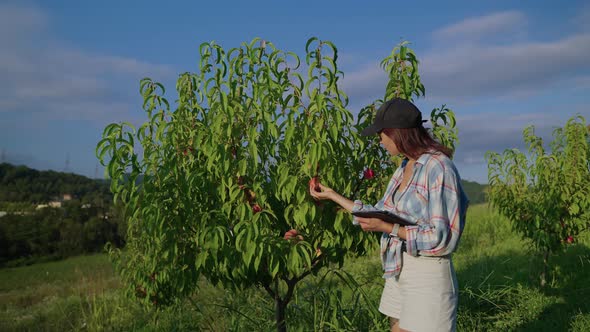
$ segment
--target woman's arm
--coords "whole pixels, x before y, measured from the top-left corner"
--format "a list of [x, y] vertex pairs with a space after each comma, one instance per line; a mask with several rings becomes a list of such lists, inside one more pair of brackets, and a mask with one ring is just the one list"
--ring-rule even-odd
[[[339, 205], [347, 211], [352, 212], [354, 205], [353, 201], [339, 194], [332, 189], [317, 182], [315, 189], [310, 183], [310, 193], [313, 198], [317, 200], [327, 200], [325, 199], [331, 200]], [[316, 190], [318, 186], [320, 190]]]
[[429, 196], [428, 207], [430, 219], [428, 223], [420, 225], [406, 227], [404, 232], [407, 242], [407, 249], [409, 254], [415, 256], [420, 252], [422, 254], [438, 256], [446, 255], [452, 253], [455, 249], [462, 232], [465, 220], [463, 212], [467, 203], [463, 198], [461, 188], [456, 174], [450, 170], [446, 170], [439, 174], [429, 187]]
[[355, 205], [353, 201], [341, 195], [334, 191], [331, 192], [330, 198], [332, 201], [336, 203], [349, 212], [352, 212], [354, 205]]
[[[329, 199], [336, 203], [349, 212], [366, 208], [374, 208], [371, 206], [365, 206], [359, 201], [355, 202], [341, 195], [330, 188], [319, 183], [317, 183], [315, 188], [310, 182], [310, 193], [314, 199], [321, 200]], [[354, 217], [354, 222], [361, 226], [364, 231], [383, 232], [389, 234], [393, 229], [393, 224], [389, 223], [377, 218], [368, 218]], [[401, 239], [406, 239], [406, 230], [403, 226], [399, 228], [398, 235]], [[318, 186], [320, 190], [316, 190]]]
[[[384, 221], [378, 218], [368, 218], [356, 217], [356, 219], [363, 230], [364, 231], [382, 232], [388, 234], [392, 232], [394, 225], [390, 223]], [[398, 230], [397, 237], [401, 238], [402, 240], [406, 240], [406, 230], [404, 226], [400, 226]]]

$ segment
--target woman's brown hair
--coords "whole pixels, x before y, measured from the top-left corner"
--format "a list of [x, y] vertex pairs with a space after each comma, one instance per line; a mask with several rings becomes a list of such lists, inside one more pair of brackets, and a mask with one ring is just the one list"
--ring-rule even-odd
[[427, 129], [420, 125], [419, 127], [413, 128], [389, 128], [383, 129], [383, 133], [393, 140], [398, 150], [407, 157], [413, 159], [418, 159], [422, 154], [434, 151], [440, 152], [451, 158], [453, 154], [453, 150], [443, 145], [435, 140], [428, 131]]

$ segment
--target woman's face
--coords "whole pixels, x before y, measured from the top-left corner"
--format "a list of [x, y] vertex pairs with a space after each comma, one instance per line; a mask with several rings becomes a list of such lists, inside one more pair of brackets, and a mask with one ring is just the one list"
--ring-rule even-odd
[[400, 154], [401, 153], [392, 139], [383, 132], [379, 132], [380, 139], [380, 143], [392, 156], [396, 156]]

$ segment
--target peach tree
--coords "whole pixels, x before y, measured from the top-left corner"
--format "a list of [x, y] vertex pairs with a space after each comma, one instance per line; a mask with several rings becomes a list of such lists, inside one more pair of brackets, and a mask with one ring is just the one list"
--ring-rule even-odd
[[[165, 96], [164, 85], [146, 78], [139, 83], [147, 121], [136, 130], [130, 123], [113, 123], [106, 127], [96, 152], [110, 178], [115, 201], [123, 203], [128, 224], [128, 241], [123, 251], [110, 250], [129, 291], [147, 303], [164, 305], [195, 292], [201, 275], [213, 283], [237, 290], [253, 286], [262, 288], [274, 299], [277, 329], [286, 330], [285, 311], [299, 281], [329, 264], [342, 264], [346, 253], [362, 255], [376, 248], [376, 236], [364, 233], [351, 223], [351, 216], [333, 204], [315, 202], [308, 193], [310, 179], [317, 178], [350, 198], [362, 191], [365, 201], [378, 201], [394, 169], [388, 168], [394, 162], [379, 149], [376, 140], [361, 137], [358, 132], [371, 121], [375, 109], [382, 99], [362, 109], [356, 122], [348, 106], [348, 97], [338, 86], [344, 74], [337, 67], [338, 51], [331, 42], [312, 38], [306, 42], [303, 64], [297, 54], [276, 49], [273, 43], [258, 39], [227, 50], [213, 42], [200, 45], [199, 71], [180, 74], [176, 85], [177, 99], [172, 106]], [[417, 70], [418, 62], [412, 50], [402, 43], [381, 64], [390, 77], [385, 97], [399, 96], [411, 99], [425, 94]], [[433, 131], [441, 141], [453, 144], [457, 139], [453, 112], [444, 107], [432, 111]], [[285, 234], [294, 228], [302, 236], [285, 239]]]
[[513, 229], [532, 241], [532, 245], [542, 254], [543, 264], [543, 271], [540, 276], [540, 282], [543, 287], [546, 283], [546, 275], [550, 266], [549, 262], [550, 254], [562, 250], [565, 246], [574, 242], [580, 232], [587, 230], [590, 225], [590, 152], [589, 131], [582, 116], [577, 116], [569, 119], [564, 127], [555, 129], [549, 152], [545, 147], [542, 138], [536, 136], [532, 126], [526, 127], [523, 133], [524, 140], [528, 147], [528, 153], [515, 149], [505, 150], [502, 154], [491, 152], [487, 154], [489, 178], [489, 196], [491, 203], [497, 207], [502, 214], [512, 221]]

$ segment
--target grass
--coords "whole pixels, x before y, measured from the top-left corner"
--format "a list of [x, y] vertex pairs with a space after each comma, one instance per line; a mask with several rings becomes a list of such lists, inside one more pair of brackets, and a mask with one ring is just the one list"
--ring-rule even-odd
[[0, 269], [0, 330], [32, 330], [36, 327], [45, 331], [70, 330], [75, 330], [76, 326], [73, 322], [79, 314], [81, 307], [88, 299], [119, 287], [119, 280], [114, 274], [111, 264], [105, 255], [95, 255], [91, 256], [81, 256], [58, 262], [44, 263], [22, 267]]
[[590, 266], [589, 237], [587, 233], [579, 240], [578, 244], [570, 246], [563, 252], [552, 256], [549, 261], [554, 267], [549, 280], [549, 287], [539, 288], [539, 276], [541, 272], [541, 260], [530, 248], [530, 243], [512, 232], [509, 222], [483, 205], [473, 207], [470, 212], [467, 225], [463, 235], [460, 249], [454, 256], [461, 291], [460, 296], [459, 331], [487, 331], [498, 330], [521, 331], [590, 331], [590, 305], [586, 299], [590, 298], [590, 273], [584, 273]]
[[[145, 309], [133, 300], [124, 296], [119, 282], [106, 255], [76, 257], [57, 262], [45, 263], [22, 267], [0, 269], [0, 331], [243, 331], [274, 331], [273, 303], [263, 291], [251, 289], [236, 293], [219, 287], [215, 287], [202, 280], [200, 290], [193, 297], [161, 310]], [[509, 222], [483, 205], [477, 205], [470, 209], [466, 226], [459, 249], [453, 256], [460, 284], [459, 331], [590, 331], [590, 305], [587, 300], [590, 296], [590, 241], [588, 233], [564, 252], [550, 257], [554, 268], [546, 288], [537, 287], [541, 267], [540, 261], [529, 249], [529, 244], [511, 231]], [[288, 310], [288, 325], [291, 331], [337, 331], [378, 331], [387, 329], [387, 319], [376, 312], [383, 282], [377, 254], [369, 257], [347, 259], [342, 270], [335, 269], [322, 278], [326, 272], [302, 281]], [[353, 282], [347, 275], [355, 276]]]

